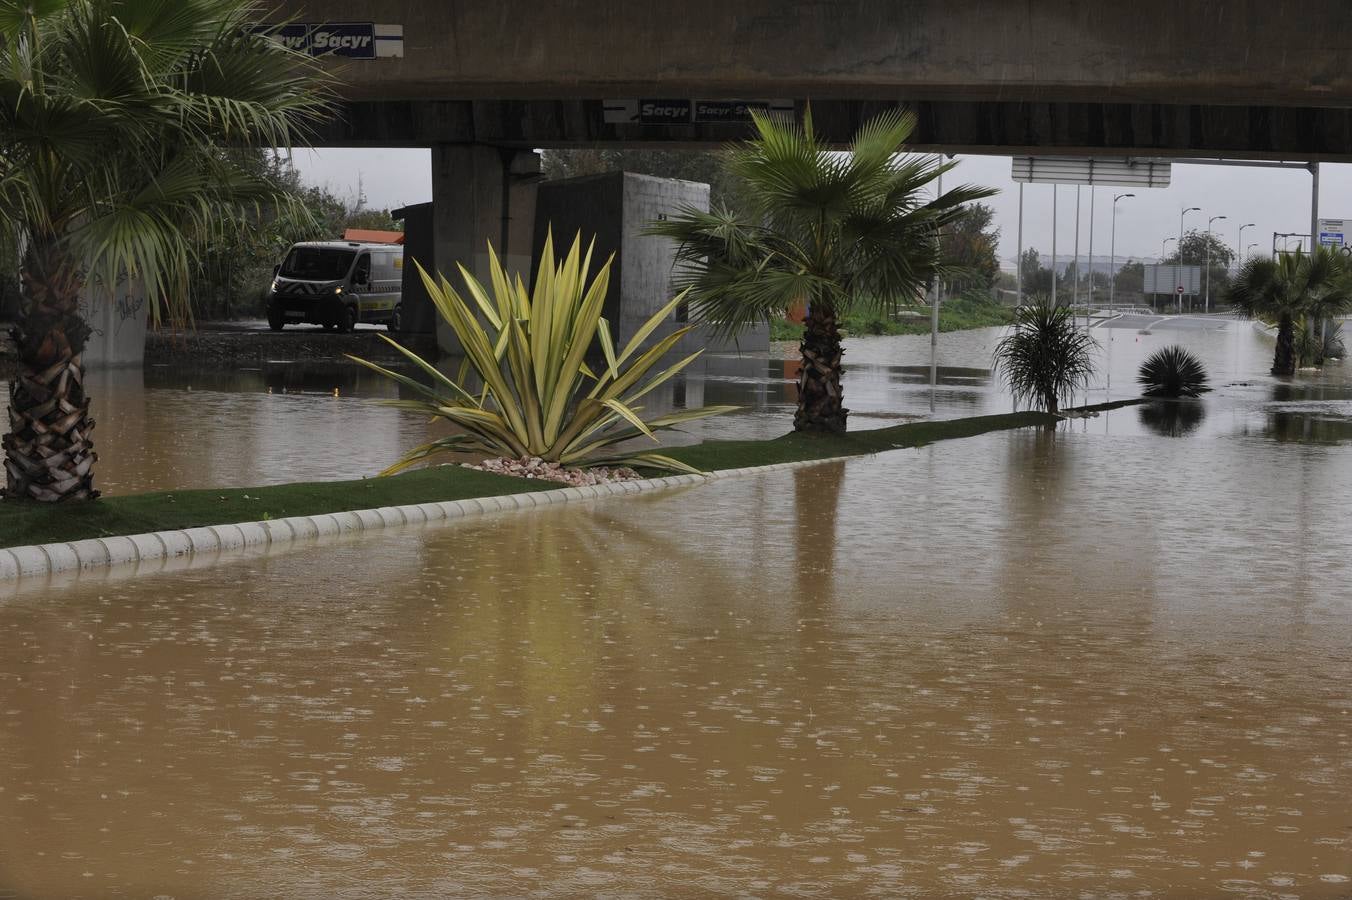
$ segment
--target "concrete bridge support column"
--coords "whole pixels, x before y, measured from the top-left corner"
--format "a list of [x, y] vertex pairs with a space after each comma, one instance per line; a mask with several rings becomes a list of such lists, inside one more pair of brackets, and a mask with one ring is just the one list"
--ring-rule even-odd
[[[477, 143], [433, 145], [432, 151], [432, 259], [436, 268], [459, 290], [464, 286], [456, 263], [462, 264], [492, 290], [488, 267], [488, 246], [491, 242], [510, 273], [519, 271], [528, 279], [531, 269], [536, 184], [541, 166], [537, 153]], [[457, 354], [460, 350], [457, 339], [444, 322], [436, 321], [438, 345], [444, 353]]]

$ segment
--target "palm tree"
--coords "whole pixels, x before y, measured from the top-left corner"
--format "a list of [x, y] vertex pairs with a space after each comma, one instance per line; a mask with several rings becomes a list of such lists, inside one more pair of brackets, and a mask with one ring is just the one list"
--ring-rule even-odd
[[750, 212], [747, 216], [720, 207], [708, 212], [690, 208], [651, 226], [648, 232], [679, 240], [677, 287], [690, 289], [692, 313], [721, 333], [732, 334], [807, 301], [795, 429], [801, 432], [845, 432], [847, 411], [843, 405], [840, 316], [849, 311], [884, 312], [900, 302], [913, 302], [945, 268], [940, 259], [940, 230], [963, 214], [963, 204], [994, 194], [990, 189], [962, 186], [930, 200], [921, 191], [952, 166], [928, 157], [900, 157], [917, 121], [911, 111], [886, 111], [858, 130], [849, 153], [833, 153], [814, 130], [810, 109], [800, 122], [753, 111], [756, 138], [730, 150], [729, 170], [746, 184]]
[[91, 331], [79, 313], [81, 297], [127, 279], [144, 287], [153, 317], [187, 317], [185, 280], [196, 247], [216, 234], [242, 226], [245, 212], [288, 201], [277, 184], [247, 172], [233, 161], [241, 147], [287, 147], [326, 105], [319, 70], [305, 57], [256, 32], [251, 25], [261, 11], [247, 0], [0, 0], [0, 238], [21, 246], [23, 310], [16, 332], [21, 368], [10, 388], [10, 432], [3, 437], [8, 497], [49, 501], [95, 497], [89, 399], [84, 390], [81, 355]]
[[1254, 258], [1244, 265], [1228, 292], [1228, 300], [1239, 314], [1277, 324], [1277, 338], [1271, 374], [1281, 376], [1294, 374], [1297, 363], [1295, 329], [1307, 317], [1325, 317], [1345, 311], [1352, 303], [1352, 277], [1344, 257], [1335, 250], [1321, 246], [1311, 255], [1300, 251], [1282, 254], [1276, 258]]
[[1001, 371], [1017, 402], [1029, 402], [1054, 415], [1058, 414], [1061, 398], [1070, 398], [1075, 390], [1085, 388], [1093, 371], [1093, 349], [1096, 343], [1086, 332], [1077, 328], [1070, 306], [1052, 303], [1049, 297], [1041, 294], [1017, 309], [1011, 331], [997, 344], [994, 354], [996, 368]]

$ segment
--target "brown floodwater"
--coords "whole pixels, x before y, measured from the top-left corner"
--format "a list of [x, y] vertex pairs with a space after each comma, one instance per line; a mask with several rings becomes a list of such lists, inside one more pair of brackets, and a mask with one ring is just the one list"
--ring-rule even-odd
[[1213, 412], [1195, 428], [1146, 426], [1132, 409], [1061, 429], [1008, 432], [672, 492], [495, 516], [128, 579], [120, 573], [25, 586], [0, 596], [0, 898], [90, 897], [692, 896], [1347, 897], [1352, 883], [1352, 461], [1337, 435], [1302, 434], [1305, 404], [1343, 400], [1266, 398], [1256, 408], [1295, 407], [1293, 427], [1240, 427], [1264, 414]]
[[[302, 480], [353, 479], [373, 476], [399, 458], [404, 450], [446, 432], [420, 417], [383, 404], [399, 397], [397, 385], [355, 365], [326, 362], [269, 362], [240, 367], [149, 366], [144, 370], [91, 371], [98, 487], [108, 495], [221, 486], [245, 487]], [[1208, 438], [1263, 433], [1341, 441], [1352, 439], [1352, 379], [1343, 365], [1284, 384], [1267, 375], [1273, 344], [1248, 322], [1188, 317], [1154, 326], [1152, 334], [1136, 333], [1152, 321], [1142, 317], [1121, 328], [1095, 328], [1100, 368], [1088, 393], [1076, 401], [1098, 402], [1136, 396], [1135, 371], [1147, 354], [1179, 341], [1202, 358], [1218, 389], [1201, 408], [1120, 411], [1077, 426], [1128, 436], [1150, 433]], [[1014, 406], [988, 368], [1001, 329], [989, 328], [941, 335], [938, 385], [929, 386], [929, 336], [869, 337], [847, 340], [845, 390], [852, 429], [880, 427], [915, 418], [945, 418], [1009, 412]], [[644, 398], [647, 414], [711, 404], [736, 404], [738, 413], [690, 423], [664, 438], [670, 444], [710, 439], [773, 438], [789, 429], [795, 404], [796, 374], [792, 344], [769, 353], [701, 358], [682, 376]]]

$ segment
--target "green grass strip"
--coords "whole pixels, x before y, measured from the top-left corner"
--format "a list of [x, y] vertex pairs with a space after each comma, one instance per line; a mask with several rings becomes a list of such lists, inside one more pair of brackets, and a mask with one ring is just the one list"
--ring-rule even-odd
[[[560, 486], [552, 483], [501, 476], [456, 466], [438, 466], [389, 477], [337, 482], [298, 483], [251, 488], [170, 491], [101, 498], [96, 501], [55, 505], [21, 501], [0, 501], [0, 548], [297, 516], [546, 490]], [[793, 433], [768, 441], [713, 441], [664, 451], [669, 455], [705, 471], [873, 453], [1001, 430], [1053, 423], [1054, 418], [1041, 413], [1025, 412], [942, 421], [911, 423], [837, 436], [810, 436]]]

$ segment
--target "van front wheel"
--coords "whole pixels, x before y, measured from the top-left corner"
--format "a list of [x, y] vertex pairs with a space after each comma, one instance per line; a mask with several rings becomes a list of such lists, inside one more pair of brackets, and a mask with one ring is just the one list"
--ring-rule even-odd
[[339, 323], [339, 331], [343, 333], [349, 333], [353, 332], [358, 320], [358, 309], [354, 306], [349, 306], [342, 311]]
[[270, 329], [275, 332], [281, 332], [285, 324], [285, 319], [283, 314], [277, 310], [269, 310], [267, 318], [268, 324]]

